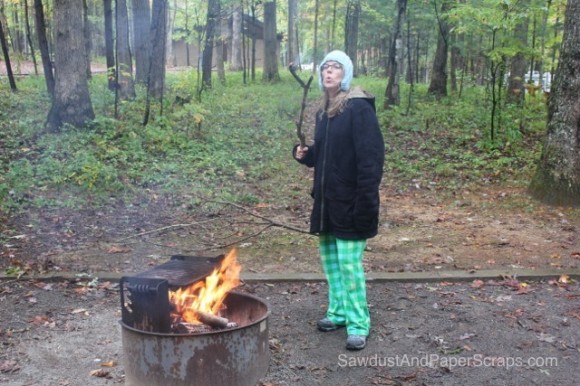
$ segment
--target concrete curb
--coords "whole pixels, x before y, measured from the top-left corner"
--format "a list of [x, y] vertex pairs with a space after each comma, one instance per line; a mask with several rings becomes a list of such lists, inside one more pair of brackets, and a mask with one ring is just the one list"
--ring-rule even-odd
[[[580, 269], [499, 269], [495, 270], [463, 271], [399, 272], [372, 272], [367, 274], [367, 281], [371, 283], [404, 282], [441, 282], [445, 281], [454, 282], [499, 279], [504, 276], [515, 277], [520, 280], [535, 281], [557, 279], [562, 275], [566, 275], [571, 279], [580, 281]], [[84, 279], [91, 280], [96, 278], [100, 281], [119, 281], [122, 276], [133, 276], [135, 272], [116, 273], [112, 272], [74, 273], [76, 272], [50, 272], [45, 274], [35, 275], [26, 275], [17, 280], [59, 281]], [[256, 282], [317, 282], [326, 281], [323, 273], [297, 273], [293, 272], [271, 273], [262, 273], [242, 272], [241, 277], [242, 281], [251, 283]], [[0, 281], [16, 280], [13, 276], [8, 276], [1, 272]]]

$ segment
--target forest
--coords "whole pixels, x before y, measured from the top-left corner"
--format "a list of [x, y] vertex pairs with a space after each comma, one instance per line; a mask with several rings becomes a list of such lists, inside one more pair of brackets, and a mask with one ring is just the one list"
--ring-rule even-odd
[[[574, 384], [578, 383], [580, 219], [580, 0], [0, 0], [0, 359], [0, 383], [30, 385], [79, 385], [130, 384], [131, 367], [139, 364], [125, 343], [123, 278], [161, 266], [175, 256], [215, 262], [221, 255], [237, 256], [241, 272], [237, 291], [268, 302], [267, 320], [250, 316], [267, 341], [259, 343], [268, 367], [257, 385], [425, 385]], [[296, 162], [291, 151], [299, 142], [313, 143], [316, 116], [325, 97], [317, 76], [322, 59], [331, 50], [343, 50], [354, 61], [353, 85], [373, 95], [385, 149], [377, 235], [365, 243], [363, 264], [373, 329], [362, 356], [346, 356], [343, 332], [320, 333], [315, 326], [326, 306], [328, 289], [320, 259], [318, 238], [309, 233], [314, 172]], [[255, 339], [243, 327], [207, 333], [213, 337], [241, 331], [241, 337], [210, 345], [210, 359], [168, 348], [160, 362], [144, 361], [150, 369], [170, 368], [172, 374], [202, 368], [209, 377], [227, 375], [242, 362], [217, 359], [228, 345], [244, 355]], [[358, 364], [357, 359], [412, 359], [398, 366]], [[160, 295], [151, 308], [169, 310], [169, 300]], [[206, 384], [242, 385], [238, 377], [233, 380]], [[176, 357], [176, 365], [166, 366], [166, 357]], [[438, 358], [425, 366], [414, 360]], [[159, 279], [159, 287], [169, 291], [167, 281]], [[197, 335], [177, 335], [182, 342]]]
[[398, 193], [425, 189], [443, 199], [452, 199], [460, 190], [490, 187], [514, 189], [537, 200], [513, 205], [532, 208], [540, 202], [574, 208], [580, 203], [579, 65], [578, 61], [580, 6], [576, 0], [467, 1], [371, 0], [298, 1], [90, 0], [1, 0], [0, 11], [2, 50], [0, 141], [0, 207], [4, 239], [19, 235], [36, 212], [77, 210], [79, 218], [114, 203], [125, 209], [136, 203], [159, 200], [204, 214], [220, 210], [222, 204], [291, 208], [295, 201], [307, 206], [308, 176], [293, 164], [288, 152], [296, 141], [296, 124], [303, 102], [306, 108], [304, 130], [311, 141], [316, 100], [321, 97], [315, 80], [306, 94], [296, 80], [315, 75], [322, 56], [331, 49], [345, 50], [355, 63], [355, 81], [377, 97], [378, 115], [386, 142], [385, 189]]

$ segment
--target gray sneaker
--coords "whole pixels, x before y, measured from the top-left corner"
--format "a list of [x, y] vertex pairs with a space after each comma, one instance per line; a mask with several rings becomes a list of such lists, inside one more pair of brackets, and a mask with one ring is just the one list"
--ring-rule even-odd
[[351, 350], [360, 350], [366, 347], [366, 339], [367, 337], [363, 335], [349, 335], [347, 338], [346, 345], [346, 349]]
[[317, 326], [318, 330], [324, 332], [328, 332], [333, 331], [346, 326], [343, 325], [338, 325], [333, 322], [329, 319], [327, 318], [323, 318], [317, 322]]

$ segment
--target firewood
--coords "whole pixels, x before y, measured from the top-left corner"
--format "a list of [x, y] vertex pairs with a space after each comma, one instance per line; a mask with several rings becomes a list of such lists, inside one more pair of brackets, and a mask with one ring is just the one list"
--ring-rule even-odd
[[236, 323], [231, 322], [226, 318], [225, 318], [200, 311], [196, 311], [196, 317], [204, 324], [216, 328], [230, 328], [237, 327]]

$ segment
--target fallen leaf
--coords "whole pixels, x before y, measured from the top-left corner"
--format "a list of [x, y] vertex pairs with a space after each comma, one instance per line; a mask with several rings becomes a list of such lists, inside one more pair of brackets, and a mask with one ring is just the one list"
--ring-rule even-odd
[[38, 316], [34, 316], [33, 319], [29, 321], [29, 323], [37, 325], [43, 325], [49, 321], [49, 320], [48, 316], [44, 315], [36, 315]]
[[98, 369], [96, 370], [92, 370], [90, 373], [91, 377], [92, 376], [103, 378], [109, 378], [110, 376], [110, 372], [106, 370], [102, 369]]
[[554, 343], [556, 338], [556, 337], [544, 333], [540, 333], [540, 335], [536, 337], [541, 341], [549, 343]]
[[20, 367], [16, 361], [12, 360], [5, 360], [0, 362], [0, 373], [12, 373], [17, 371], [20, 370]]
[[558, 282], [564, 284], [568, 284], [570, 281], [570, 279], [568, 275], [561, 275], [558, 280]]
[[107, 362], [101, 363], [101, 366], [104, 367], [115, 367], [119, 364], [115, 361], [109, 361]]
[[481, 280], [474, 280], [471, 285], [472, 288], [481, 288], [484, 284], [485, 283]]
[[108, 251], [109, 254], [122, 253], [127, 253], [131, 251], [129, 248], [118, 246], [112, 246]]

